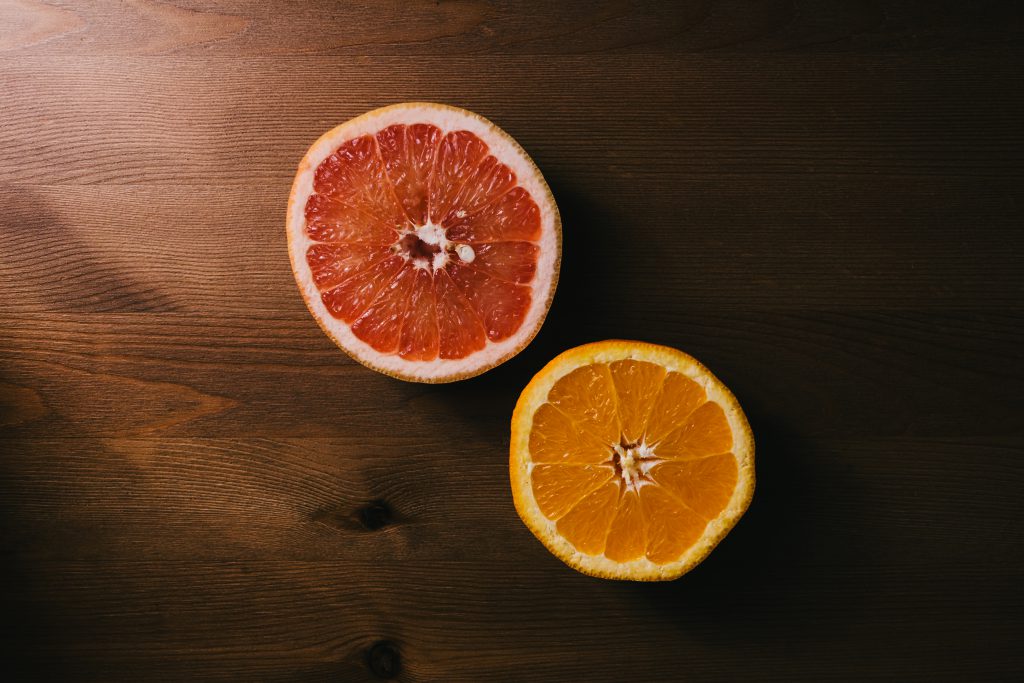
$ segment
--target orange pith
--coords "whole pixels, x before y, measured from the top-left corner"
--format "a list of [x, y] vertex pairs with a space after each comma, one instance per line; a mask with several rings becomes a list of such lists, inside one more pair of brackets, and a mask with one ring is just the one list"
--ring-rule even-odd
[[733, 397], [703, 366], [679, 351], [637, 342], [605, 342], [572, 349], [550, 363], [523, 392], [513, 420], [512, 465], [513, 490], [521, 517], [551, 550], [580, 571], [619, 578], [673, 578], [697, 563], [744, 511], [752, 491], [752, 445], [747, 424]]

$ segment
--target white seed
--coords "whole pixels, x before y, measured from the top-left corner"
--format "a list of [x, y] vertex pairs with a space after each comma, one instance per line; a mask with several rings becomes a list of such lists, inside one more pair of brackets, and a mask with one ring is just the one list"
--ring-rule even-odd
[[467, 244], [461, 244], [456, 247], [456, 253], [463, 262], [470, 263], [475, 259], [475, 253], [472, 247]]

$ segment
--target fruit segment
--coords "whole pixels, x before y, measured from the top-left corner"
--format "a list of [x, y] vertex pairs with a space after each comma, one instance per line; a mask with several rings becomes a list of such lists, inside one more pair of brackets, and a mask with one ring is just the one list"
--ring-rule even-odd
[[619, 486], [614, 482], [608, 482], [587, 495], [568, 512], [558, 520], [556, 526], [559, 532], [580, 551], [590, 554], [599, 554], [604, 550], [609, 528], [617, 510], [616, 503], [619, 493]]
[[688, 508], [680, 501], [672, 496], [661, 487], [648, 485], [640, 488], [639, 496], [647, 521], [647, 543], [645, 555], [651, 562], [664, 563], [676, 560], [701, 537], [708, 521]]
[[530, 288], [493, 277], [484, 272], [471, 267], [453, 264], [447, 269], [452, 280], [484, 324], [487, 338], [495, 342], [505, 339], [518, 330], [529, 308], [531, 297]]
[[474, 248], [475, 256], [471, 267], [498, 279], [521, 284], [529, 283], [535, 275], [539, 249], [535, 243], [516, 241], [514, 242], [498, 242], [479, 244]]
[[361, 244], [315, 244], [307, 251], [307, 262], [310, 267], [316, 286], [321, 290], [330, 289], [342, 283], [352, 275], [368, 268], [389, 255], [389, 250], [385, 247]]
[[437, 318], [439, 333], [439, 357], [444, 358], [462, 358], [484, 347], [487, 341], [484, 327], [478, 315], [473, 309], [446, 272], [441, 272], [434, 275], [434, 291], [437, 308]]
[[442, 132], [434, 126], [425, 124], [403, 125], [391, 125], [376, 134], [382, 160], [397, 197], [414, 225], [425, 225], [428, 219], [428, 184], [434, 161], [436, 148]]
[[665, 368], [649, 362], [626, 359], [609, 364], [609, 369], [618, 397], [617, 404], [618, 416], [621, 424], [623, 440], [627, 443], [640, 443], [644, 436], [649, 416], [666, 375]]
[[459, 211], [455, 203], [464, 184], [487, 155], [487, 145], [469, 131], [455, 131], [445, 135], [439, 144], [429, 186], [429, 220], [435, 224], [441, 224], [447, 215]]
[[695, 410], [674, 430], [658, 443], [656, 451], [660, 457], [674, 459], [689, 459], [715, 455], [728, 452], [733, 446], [731, 429], [721, 405], [708, 401]]
[[725, 453], [721, 455], [692, 460], [678, 460], [663, 462], [652, 469], [651, 476], [654, 481], [688, 506], [693, 511], [707, 519], [714, 519], [728, 504], [736, 485], [738, 473], [735, 457], [732, 453]]
[[603, 364], [593, 364], [580, 367], [570, 372], [558, 380], [552, 387], [548, 395], [548, 401], [572, 419], [581, 429], [589, 433], [607, 445], [609, 457], [612, 446], [619, 443], [621, 432], [619, 427], [616, 404], [617, 400], [608, 367]]
[[454, 241], [476, 244], [497, 241], [534, 241], [539, 239], [541, 232], [540, 211], [530, 195], [521, 187], [516, 187], [498, 198], [492, 203], [482, 207], [477, 212], [459, 216], [457, 211], [445, 224], [448, 238]]
[[609, 531], [604, 552], [605, 556], [615, 561], [622, 562], [634, 560], [643, 556], [647, 548], [646, 533], [647, 522], [641, 508], [638, 491], [628, 491], [620, 497], [616, 514]]
[[332, 315], [346, 322], [352, 322], [365, 311], [387, 285], [394, 279], [406, 263], [398, 256], [391, 256], [379, 262], [363, 272], [357, 273], [334, 288], [323, 292], [321, 296], [324, 304]]
[[425, 269], [416, 269], [414, 286], [410, 298], [409, 306], [401, 332], [399, 353], [401, 357], [411, 360], [430, 360], [437, 357], [439, 348], [439, 336], [434, 295], [433, 278]]
[[613, 475], [611, 468], [600, 466], [586, 466], [559, 464], [539, 464], [534, 467], [532, 475], [532, 487], [535, 498], [543, 514], [551, 520], [557, 520], [561, 518], [580, 501], [591, 492], [611, 479]]
[[[363, 136], [344, 143], [318, 167], [314, 177], [314, 193], [351, 208], [372, 219], [378, 221], [382, 227], [396, 229], [410, 225], [404, 211], [398, 203], [392, 186], [386, 175], [374, 137]], [[307, 203], [307, 222], [309, 217]]]
[[486, 156], [474, 168], [466, 169], [465, 176], [461, 185], [451, 197], [447, 198], [449, 208], [444, 214], [439, 213], [443, 210], [439, 205], [437, 212], [430, 212], [437, 222], [446, 224], [459, 217], [476, 212], [497, 199], [515, 186], [516, 179], [514, 173], [506, 166], [497, 161], [494, 156]]
[[529, 442], [529, 450], [533, 461], [537, 463], [557, 463], [596, 464], [609, 461], [610, 449], [591, 434], [581, 429], [563, 413], [549, 403], [545, 403], [534, 413]]
[[680, 425], [695, 409], [706, 401], [705, 390], [693, 380], [676, 372], [670, 372], [666, 376], [652, 408], [646, 429], [645, 441], [649, 444], [657, 444]]
[[358, 337], [380, 352], [393, 353], [398, 350], [402, 327], [413, 291], [416, 269], [409, 264], [405, 264], [395, 279], [385, 286], [376, 298], [352, 325], [352, 332]]
[[328, 243], [362, 243], [376, 245], [391, 245], [398, 237], [398, 232], [388, 224], [376, 218], [365, 214], [340, 200], [335, 200], [325, 196], [315, 194], [310, 196], [305, 207], [306, 222], [306, 233], [313, 241]]

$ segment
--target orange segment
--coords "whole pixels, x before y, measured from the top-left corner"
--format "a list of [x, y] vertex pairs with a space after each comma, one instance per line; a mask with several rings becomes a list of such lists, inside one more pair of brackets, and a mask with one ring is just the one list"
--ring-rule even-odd
[[556, 526], [559, 532], [580, 551], [590, 554], [601, 553], [604, 549], [609, 528], [616, 511], [616, 503], [619, 493], [619, 486], [614, 482], [609, 482], [587, 495], [567, 513], [559, 519]]
[[622, 497], [619, 502], [616, 516], [611, 524], [604, 552], [605, 556], [611, 560], [618, 562], [624, 562], [634, 560], [644, 555], [647, 545], [646, 533], [647, 520], [640, 504], [638, 492], [634, 491], [627, 491]]
[[705, 391], [693, 380], [677, 372], [670, 372], [666, 376], [651, 412], [646, 431], [645, 441], [649, 444], [658, 443], [681, 424], [697, 407], [706, 401]]
[[643, 438], [650, 413], [666, 375], [665, 369], [657, 364], [629, 359], [610, 363], [609, 368], [618, 397], [618, 413], [624, 440], [629, 443], [638, 443]]
[[559, 464], [539, 464], [534, 467], [532, 478], [533, 494], [542, 512], [548, 519], [557, 520], [562, 517], [589, 493], [611, 479], [613, 472], [610, 468], [598, 466], [586, 466]]
[[609, 456], [609, 448], [587, 432], [582, 430], [563, 413], [550, 404], [545, 403], [534, 413], [533, 424], [529, 439], [529, 449], [533, 461], [539, 463], [562, 463], [595, 464], [607, 461]]
[[601, 442], [610, 446], [618, 443], [620, 435], [617, 413], [615, 392], [607, 366], [603, 364], [594, 364], [580, 367], [562, 377], [554, 384], [547, 397], [548, 401], [572, 419], [581, 429], [590, 433]]
[[655, 563], [664, 563], [676, 560], [699, 539], [707, 525], [707, 521], [668, 493], [661, 486], [641, 486], [639, 497], [647, 520], [647, 533], [646, 558]]
[[732, 447], [732, 433], [727, 419], [720, 405], [709, 401], [693, 411], [679, 427], [657, 443], [656, 451], [660, 457], [678, 459], [698, 458], [728, 452]]
[[753, 491], [753, 440], [740, 406], [726, 387], [692, 357], [674, 349], [640, 342], [606, 341], [570, 349], [550, 362], [524, 389], [513, 414], [509, 464], [513, 496], [519, 516], [550, 551], [580, 572], [609, 578], [655, 580], [676, 578], [700, 562], [736, 523], [749, 504]]
[[667, 461], [657, 465], [651, 471], [651, 478], [695, 512], [708, 519], [714, 519], [726, 507], [736, 486], [738, 474], [735, 456], [730, 452], [719, 455], [692, 460], [681, 460]]

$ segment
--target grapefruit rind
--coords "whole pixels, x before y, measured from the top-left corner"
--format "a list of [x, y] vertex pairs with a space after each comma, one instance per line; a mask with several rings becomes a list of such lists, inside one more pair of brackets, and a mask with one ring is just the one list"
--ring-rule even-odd
[[[637, 341], [609, 340], [584, 345], [565, 351], [550, 362], [534, 377], [521, 394], [513, 413], [510, 449], [510, 476], [515, 507], [524, 523], [549, 551], [569, 566], [585, 574], [601, 578], [643, 581], [674, 580], [697, 566], [730, 531], [747, 509], [752, 499], [755, 483], [753, 436], [747, 420], [735, 396], [702, 364], [684, 352], [669, 347]], [[733, 452], [737, 460], [738, 476], [736, 486], [727, 505], [717, 517], [709, 522], [702, 536], [675, 561], [664, 564], [655, 563], [644, 557], [626, 562], [614, 561], [602, 555], [589, 555], [578, 550], [557, 531], [556, 523], [543, 515], [534, 496], [530, 473], [531, 465], [529, 442], [534, 413], [544, 404], [553, 385], [564, 376], [579, 367], [595, 363], [609, 363], [624, 359], [633, 359], [662, 365], [668, 372], [678, 372], [695, 381], [705, 389], [708, 401], [714, 401], [722, 407], [733, 435]]]
[[[561, 219], [549, 187], [534, 162], [513, 138], [486, 118], [464, 109], [436, 103], [409, 102], [376, 109], [343, 123], [321, 136], [309, 149], [300, 163], [290, 192], [286, 225], [291, 266], [306, 306], [326, 335], [355, 360], [374, 370], [402, 380], [429, 383], [451, 382], [476, 376], [508, 360], [525, 348], [538, 332], [550, 307], [557, 284], [561, 257]], [[317, 167], [345, 141], [364, 135], [373, 135], [392, 124], [432, 124], [445, 133], [456, 130], [466, 130], [475, 134], [488, 145], [490, 153], [515, 172], [517, 184], [530, 194], [540, 210], [541, 235], [537, 243], [539, 250], [530, 306], [519, 329], [509, 337], [498, 342], [488, 341], [484, 348], [463, 358], [422, 361], [407, 360], [398, 355], [381, 353], [356, 336], [347, 324], [331, 315], [321, 298], [305, 256], [308, 248], [316, 243], [306, 235], [305, 202], [313, 191], [313, 179]]]

